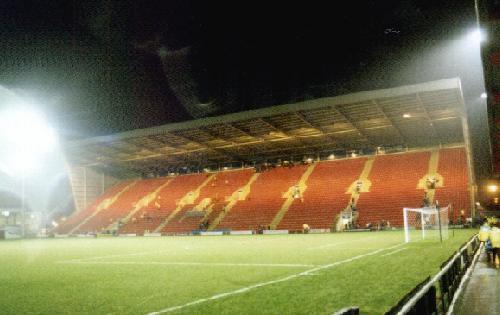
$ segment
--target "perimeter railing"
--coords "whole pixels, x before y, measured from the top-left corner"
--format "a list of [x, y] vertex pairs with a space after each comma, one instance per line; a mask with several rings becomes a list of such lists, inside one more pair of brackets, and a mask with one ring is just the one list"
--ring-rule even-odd
[[[469, 276], [473, 265], [477, 259], [482, 245], [476, 234], [461, 246], [460, 249], [441, 265], [440, 270], [434, 277], [429, 277], [417, 285], [409, 292], [394, 306], [385, 315], [401, 315], [405, 314], [424, 315], [431, 315], [451, 314], [453, 309], [454, 304], [466, 280]], [[346, 315], [359, 314], [359, 307], [348, 307], [334, 313], [334, 315]]]
[[440, 314], [448, 314], [451, 310], [471, 269], [470, 267], [477, 258], [480, 251], [481, 244], [477, 236], [473, 236], [470, 240], [463, 244], [460, 249], [445, 262], [441, 266], [440, 271], [432, 278], [429, 277], [401, 299], [386, 315], [417, 314], [421, 315]]

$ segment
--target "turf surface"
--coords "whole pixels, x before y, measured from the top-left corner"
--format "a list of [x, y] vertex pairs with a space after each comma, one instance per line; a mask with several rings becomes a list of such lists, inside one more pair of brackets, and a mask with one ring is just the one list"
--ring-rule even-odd
[[207, 237], [109, 238], [87, 239], [80, 238], [12, 241], [0, 241], [0, 314], [146, 314], [163, 310], [165, 314], [330, 314], [344, 306], [359, 305], [363, 314], [383, 314], [408, 291], [428, 276], [437, 272], [440, 265], [473, 234], [476, 230], [460, 230], [442, 244], [433, 240], [404, 244], [402, 231], [298, 235], [272, 235]]

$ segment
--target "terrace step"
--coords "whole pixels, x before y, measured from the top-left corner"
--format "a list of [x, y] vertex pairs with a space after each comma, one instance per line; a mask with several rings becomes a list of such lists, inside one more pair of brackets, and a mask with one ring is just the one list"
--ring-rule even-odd
[[[351, 196], [348, 203], [344, 209], [344, 211], [350, 211], [350, 204], [356, 205], [362, 193], [366, 193], [370, 191], [371, 182], [368, 178], [372, 169], [375, 157], [369, 157], [366, 161], [362, 171], [358, 179], [351, 184], [347, 190], [346, 194], [351, 194]], [[342, 223], [342, 213], [335, 218], [336, 222], [334, 224], [335, 230], [339, 231], [343, 230], [344, 226]], [[361, 185], [358, 191], [358, 184], [362, 184]]]
[[370, 173], [370, 180], [372, 183], [369, 193], [363, 194], [356, 204], [359, 216], [357, 222], [362, 226], [368, 223], [376, 224], [382, 220], [390, 221], [391, 226], [402, 226], [403, 222], [402, 209], [405, 207], [419, 207], [422, 201], [422, 194], [417, 185], [418, 181], [429, 171], [429, 163], [431, 152], [427, 151], [421, 151], [419, 152], [405, 153], [382, 155], [377, 155]]
[[[291, 186], [284, 196], [288, 199], [285, 200], [280, 209], [272, 221], [270, 225], [271, 229], [275, 229], [279, 224], [294, 201], [296, 199], [294, 195], [295, 190], [295, 186]], [[298, 185], [301, 196], [303, 196], [303, 194], [307, 189], [306, 183], [309, 177], [315, 168], [317, 164], [313, 162], [302, 175], [299, 181]]]
[[[153, 201], [156, 200], [157, 197], [160, 191], [165, 187], [170, 184], [170, 183], [173, 179], [174, 178], [170, 178], [163, 184], [153, 191], [143, 197], [135, 204], [133, 208], [127, 215], [123, 220], [124, 225], [125, 224], [129, 222], [129, 221], [138, 211], [147, 206]], [[107, 230], [111, 230], [113, 227], [117, 226], [117, 221], [115, 221], [108, 226]]]
[[438, 173], [442, 176], [441, 183], [437, 182], [438, 186], [435, 190], [434, 202], [439, 201], [441, 206], [452, 205], [452, 210], [449, 217], [455, 222], [461, 215], [463, 219], [472, 215], [471, 210], [474, 209], [474, 191], [469, 184], [469, 173], [467, 161], [467, 155], [464, 148], [448, 148], [446, 149], [441, 149], [439, 153], [439, 160]]
[[310, 176], [307, 181], [308, 189], [303, 195], [304, 202], [296, 202], [292, 204], [279, 224], [277, 229], [286, 229], [296, 231], [301, 230], [304, 223], [308, 224], [312, 228], [319, 228], [326, 229], [331, 228], [337, 214], [344, 208], [348, 201], [349, 196], [346, 193], [347, 189], [354, 180], [358, 179], [363, 169], [366, 162], [366, 157], [346, 160], [330, 161], [319, 162]]
[[203, 181], [201, 185], [198, 186], [196, 190], [188, 192], [179, 202], [174, 210], [168, 216], [154, 231], [154, 233], [157, 233], [161, 231], [169, 222], [172, 219], [177, 215], [177, 213], [183, 209], [185, 205], [189, 204], [193, 204], [194, 202], [198, 197], [200, 193], [200, 190], [210, 182], [217, 175], [214, 173], [209, 176]]
[[443, 187], [444, 182], [444, 178], [438, 173], [439, 157], [439, 150], [433, 150], [430, 157], [428, 173], [424, 177], [419, 180], [417, 189], [422, 189], [427, 192], [427, 196], [431, 204], [433, 203], [435, 196], [436, 189], [428, 189], [427, 184], [427, 178], [435, 178], [436, 180], [435, 188]]
[[245, 200], [250, 193], [250, 188], [252, 184], [256, 181], [260, 174], [261, 173], [255, 173], [243, 187], [237, 190], [231, 195], [229, 203], [225, 206], [225, 211], [221, 211], [217, 217], [209, 224], [208, 230], [211, 231], [217, 227], [217, 226], [231, 209], [235, 206], [238, 201]]

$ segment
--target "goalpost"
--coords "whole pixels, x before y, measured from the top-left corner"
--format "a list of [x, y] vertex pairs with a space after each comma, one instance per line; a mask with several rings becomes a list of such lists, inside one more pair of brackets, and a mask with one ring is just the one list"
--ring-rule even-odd
[[416, 239], [437, 239], [442, 241], [448, 238], [448, 233], [449, 213], [450, 205], [444, 207], [434, 206], [419, 208], [404, 208], [403, 210], [405, 242], [409, 242]]

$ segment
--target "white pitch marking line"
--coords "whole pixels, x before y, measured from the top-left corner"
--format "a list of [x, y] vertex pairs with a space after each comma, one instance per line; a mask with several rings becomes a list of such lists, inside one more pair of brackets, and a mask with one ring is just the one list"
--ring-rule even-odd
[[164, 253], [165, 252], [169, 252], [171, 251], [164, 250], [162, 251], [151, 251], [135, 253], [123, 254], [116, 254], [112, 255], [98, 256], [86, 258], [74, 259], [59, 261], [56, 263], [71, 263], [91, 261], [96, 259], [111, 258], [121, 257], [136, 256], [152, 254]]
[[334, 247], [339, 245], [348, 244], [355, 242], [363, 241], [367, 241], [374, 238], [375, 237], [371, 236], [366, 238], [360, 239], [358, 239], [341, 242], [328, 244], [312, 247], [311, 247], [306, 250], [313, 250], [326, 248], [330, 247]]
[[380, 249], [364, 254], [356, 256], [329, 264], [320, 266], [298, 273], [294, 274], [278, 279], [259, 283], [232, 291], [227, 292], [214, 295], [210, 297], [196, 300], [182, 305], [174, 306], [157, 311], [148, 313], [147, 315], [156, 315], [170, 312], [174, 311], [205, 302], [222, 298], [238, 294], [244, 293], [253, 289], [262, 287], [291, 280], [301, 276], [305, 276], [310, 275], [317, 271], [330, 268], [346, 263], [366, 257], [374, 255], [382, 251], [393, 249], [406, 244], [405, 242], [400, 244], [396, 245], [385, 248]]
[[204, 266], [237, 266], [250, 267], [254, 266], [261, 267], [289, 267], [293, 268], [302, 267], [315, 267], [318, 265], [304, 264], [283, 264], [261, 263], [221, 263], [199, 262], [167, 262], [147, 261], [143, 262], [139, 261], [79, 261], [60, 261], [56, 263], [73, 264], [101, 264], [134, 265], [181, 265]]
[[321, 249], [334, 246], [345, 244], [350, 242], [340, 242], [338, 243], [329, 244], [317, 246], [308, 248], [307, 250], [312, 250]]
[[393, 254], [407, 249], [408, 248], [401, 248], [396, 250], [395, 250], [385, 254], [381, 255], [380, 257], [388, 256]]

